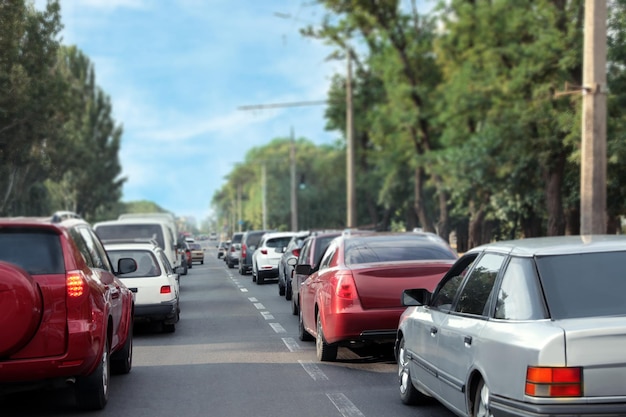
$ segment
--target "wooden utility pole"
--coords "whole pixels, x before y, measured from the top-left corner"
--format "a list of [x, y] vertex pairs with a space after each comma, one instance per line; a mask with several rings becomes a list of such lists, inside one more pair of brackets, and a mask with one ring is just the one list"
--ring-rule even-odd
[[606, 113], [607, 109], [606, 98], [607, 89], [606, 82], [606, 64], [607, 36], [606, 31], [607, 9], [606, 0], [585, 0], [585, 7], [583, 74], [583, 99], [582, 132], [581, 167], [581, 186], [580, 190], [581, 204], [581, 235], [606, 233], [607, 227], [606, 200], [607, 153], [606, 140]]
[[291, 197], [291, 231], [298, 231], [298, 204], [297, 195], [296, 172], [296, 152], [294, 132], [292, 126], [290, 134], [290, 185], [291, 189], [290, 193]]
[[346, 88], [346, 167], [347, 216], [347, 227], [352, 228], [357, 225], [356, 212], [356, 197], [354, 161], [355, 160], [354, 143], [353, 105], [352, 84], [352, 75], [351, 52], [350, 48], [346, 48], [347, 67]]

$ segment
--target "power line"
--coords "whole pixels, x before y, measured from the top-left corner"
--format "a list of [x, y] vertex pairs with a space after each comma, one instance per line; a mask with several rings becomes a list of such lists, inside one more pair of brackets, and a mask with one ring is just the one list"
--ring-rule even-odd
[[302, 106], [309, 106], [327, 104], [327, 100], [316, 100], [314, 101], [302, 101], [298, 102], [276, 103], [251, 105], [241, 106], [237, 108], [240, 110], [253, 110], [273, 108], [295, 107]]

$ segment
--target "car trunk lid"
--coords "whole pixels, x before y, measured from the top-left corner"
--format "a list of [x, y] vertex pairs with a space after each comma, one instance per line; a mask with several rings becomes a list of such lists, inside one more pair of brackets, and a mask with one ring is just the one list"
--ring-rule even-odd
[[425, 288], [432, 292], [438, 283], [454, 262], [455, 261], [413, 261], [389, 263], [362, 264], [352, 267], [352, 273], [361, 304], [364, 309], [383, 308], [393, 308], [402, 307], [401, 300], [402, 293], [405, 289], [416, 288]]

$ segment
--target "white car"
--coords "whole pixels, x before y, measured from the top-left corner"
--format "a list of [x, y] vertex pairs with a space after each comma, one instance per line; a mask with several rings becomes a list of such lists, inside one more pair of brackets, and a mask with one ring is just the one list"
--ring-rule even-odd
[[252, 257], [252, 280], [259, 285], [263, 284], [266, 279], [277, 279], [279, 275], [279, 262], [285, 250], [291, 239], [296, 233], [292, 232], [271, 232], [264, 234]]
[[105, 243], [105, 248], [113, 265], [117, 265], [117, 260], [123, 258], [133, 258], [137, 264], [137, 270], [131, 273], [119, 275], [119, 279], [134, 293], [135, 303], [135, 321], [153, 322], [161, 324], [163, 331], [170, 333], [175, 331], [175, 326], [179, 319], [180, 312], [179, 301], [179, 276], [172, 268], [167, 257], [162, 249], [154, 243], [122, 242]]

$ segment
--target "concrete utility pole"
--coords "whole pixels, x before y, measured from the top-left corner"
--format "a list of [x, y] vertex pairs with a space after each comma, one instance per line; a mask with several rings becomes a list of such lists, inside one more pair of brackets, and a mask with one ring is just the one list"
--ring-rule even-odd
[[261, 179], [262, 183], [262, 229], [267, 231], [267, 204], [266, 199], [267, 187], [266, 164], [265, 160], [262, 165]]
[[346, 86], [346, 175], [347, 209], [347, 227], [352, 228], [357, 225], [356, 212], [356, 194], [355, 179], [354, 158], [355, 160], [354, 143], [353, 105], [352, 88], [352, 73], [351, 52], [350, 48], [346, 48], [347, 69]]
[[582, 151], [581, 156], [581, 186], [580, 190], [581, 204], [581, 235], [606, 233], [607, 227], [606, 200], [607, 153], [606, 140], [606, 112], [607, 108], [606, 99], [607, 88], [606, 81], [606, 64], [607, 36], [606, 31], [607, 9], [606, 0], [585, 0], [584, 42], [583, 75]]

